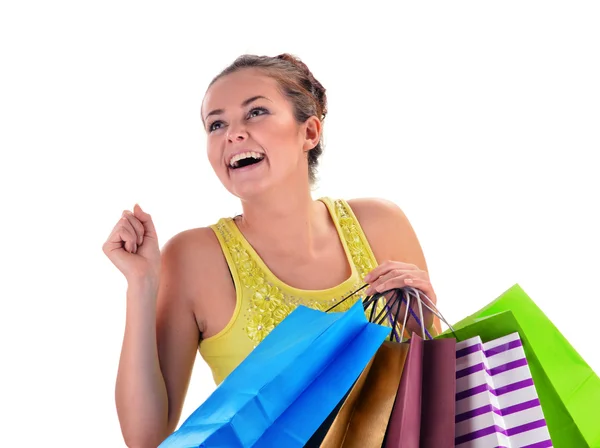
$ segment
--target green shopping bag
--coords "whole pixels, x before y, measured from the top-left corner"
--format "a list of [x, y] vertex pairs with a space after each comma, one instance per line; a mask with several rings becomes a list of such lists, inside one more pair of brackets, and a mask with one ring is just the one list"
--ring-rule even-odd
[[[515, 285], [497, 299], [476, 313], [453, 325], [457, 340], [462, 340], [479, 335], [484, 342], [504, 336], [515, 331], [519, 333], [554, 446], [567, 448], [584, 447], [600, 448], [600, 379], [546, 316], [518, 285]], [[455, 337], [449, 331], [438, 337]]]

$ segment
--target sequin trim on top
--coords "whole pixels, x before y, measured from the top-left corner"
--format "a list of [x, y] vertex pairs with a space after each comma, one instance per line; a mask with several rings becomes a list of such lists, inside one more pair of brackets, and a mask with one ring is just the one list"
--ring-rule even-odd
[[339, 223], [354, 263], [359, 272], [361, 280], [375, 267], [372, 261], [372, 257], [361, 237], [362, 231], [358, 228], [355, 217], [351, 216], [344, 202], [340, 200], [335, 200], [335, 208]]

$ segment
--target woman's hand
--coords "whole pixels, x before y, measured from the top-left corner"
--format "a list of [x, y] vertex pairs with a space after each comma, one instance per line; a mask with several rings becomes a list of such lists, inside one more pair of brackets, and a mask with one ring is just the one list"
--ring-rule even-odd
[[133, 211], [125, 210], [103, 246], [103, 252], [127, 279], [128, 283], [142, 279], [157, 284], [160, 272], [160, 251], [156, 231], [151, 216], [143, 211], [140, 206], [136, 204]]
[[374, 268], [365, 278], [365, 282], [370, 285], [365, 292], [366, 295], [371, 295], [393, 289], [409, 286], [421, 291], [430, 298], [434, 305], [438, 302], [429, 278], [427, 271], [421, 270], [416, 265], [395, 261], [387, 261]]
[[[365, 282], [370, 284], [365, 293], [367, 296], [399, 288], [410, 287], [420, 290], [436, 305], [437, 301], [436, 295], [430, 282], [428, 273], [412, 264], [394, 261], [386, 261], [370, 272], [365, 278]], [[440, 331], [439, 324], [435, 321], [433, 313], [423, 307], [423, 322], [426, 328], [430, 328], [435, 325], [436, 331]], [[409, 332], [420, 332], [419, 325], [410, 319], [407, 325]], [[406, 308], [404, 303], [400, 308], [400, 315], [404, 315]], [[431, 307], [430, 303], [425, 299], [422, 301]], [[411, 306], [414, 312], [414, 306]]]

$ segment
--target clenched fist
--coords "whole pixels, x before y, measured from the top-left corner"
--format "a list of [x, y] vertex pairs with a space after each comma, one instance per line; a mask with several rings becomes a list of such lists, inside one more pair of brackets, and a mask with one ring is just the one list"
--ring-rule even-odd
[[106, 241], [103, 245], [103, 251], [111, 261], [123, 274], [129, 282], [143, 279], [158, 282], [160, 271], [160, 252], [157, 235], [151, 216], [143, 211], [137, 203], [131, 211], [125, 210]]

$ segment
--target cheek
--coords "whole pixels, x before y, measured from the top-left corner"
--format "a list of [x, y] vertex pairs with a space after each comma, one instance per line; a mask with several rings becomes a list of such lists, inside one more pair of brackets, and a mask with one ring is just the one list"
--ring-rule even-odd
[[209, 138], [207, 142], [207, 157], [211, 165], [215, 171], [223, 171], [222, 156], [222, 151], [221, 151], [218, 143], [213, 139]]
[[257, 143], [264, 147], [271, 152], [279, 153], [281, 150], [292, 151], [298, 146], [300, 141], [298, 127], [292, 122], [282, 120], [278, 122], [265, 125], [256, 136]]

